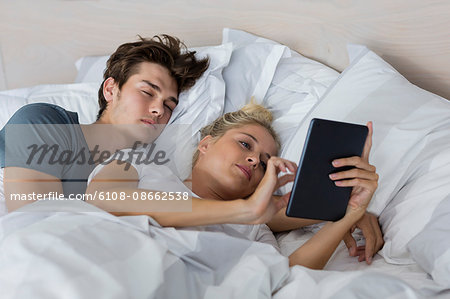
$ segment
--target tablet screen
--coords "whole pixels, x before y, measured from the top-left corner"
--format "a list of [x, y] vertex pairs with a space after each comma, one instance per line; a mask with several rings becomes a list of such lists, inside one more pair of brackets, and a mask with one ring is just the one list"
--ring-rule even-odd
[[337, 187], [329, 177], [329, 174], [352, 168], [346, 167], [335, 168], [331, 163], [334, 159], [356, 156], [361, 156], [368, 132], [368, 128], [363, 125], [320, 119], [315, 118], [311, 121], [302, 154], [300, 160], [288, 205], [286, 211], [286, 215], [292, 217], [334, 221], [341, 219], [345, 214], [352, 188], [350, 187]]

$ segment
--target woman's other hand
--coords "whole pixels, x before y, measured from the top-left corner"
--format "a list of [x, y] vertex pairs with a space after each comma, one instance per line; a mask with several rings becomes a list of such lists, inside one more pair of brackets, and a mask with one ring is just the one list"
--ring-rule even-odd
[[[376, 216], [370, 214], [365, 211], [378, 185], [378, 176], [375, 166], [369, 164], [369, 156], [372, 144], [373, 126], [372, 122], [368, 122], [367, 125], [369, 130], [361, 157], [353, 157], [335, 160], [332, 164], [336, 167], [349, 166], [356, 167], [350, 170], [337, 173], [330, 178], [335, 181], [337, 186], [349, 186], [353, 187], [347, 210], [347, 215], [353, 215], [357, 221], [353, 229], [346, 234], [344, 240], [349, 250], [350, 256], [358, 256], [359, 261], [366, 260], [367, 264], [371, 264], [373, 255], [380, 250], [384, 243], [380, 227], [377, 220]], [[357, 246], [356, 242], [351, 234], [355, 227], [360, 228], [366, 240], [365, 245]]]
[[[274, 197], [273, 194], [275, 190], [294, 180], [297, 166], [294, 162], [278, 157], [272, 156], [268, 161], [266, 170], [263, 178], [254, 192], [247, 200], [247, 205], [250, 219], [250, 223], [255, 224], [266, 223], [282, 208], [286, 206], [290, 196], [290, 192], [280, 197]], [[280, 172], [284, 172], [288, 174], [281, 176], [277, 176]]]
[[[360, 262], [365, 260], [367, 264], [372, 264], [372, 257], [381, 249], [384, 244], [383, 236], [381, 230], [378, 220], [376, 216], [370, 213], [366, 212], [362, 218], [358, 220], [352, 229], [347, 232], [343, 239], [349, 251], [349, 255], [354, 257], [358, 256], [358, 261]], [[355, 228], [360, 229], [365, 239], [365, 244], [358, 246], [356, 241], [352, 234]]]
[[363, 216], [368, 205], [378, 185], [378, 175], [375, 166], [369, 164], [369, 155], [372, 144], [373, 126], [372, 122], [368, 122], [367, 125], [369, 130], [361, 157], [356, 156], [352, 157], [337, 159], [332, 162], [334, 167], [353, 166], [354, 168], [329, 175], [338, 187], [353, 187], [347, 209], [347, 214], [352, 214], [359, 215], [358, 219]]

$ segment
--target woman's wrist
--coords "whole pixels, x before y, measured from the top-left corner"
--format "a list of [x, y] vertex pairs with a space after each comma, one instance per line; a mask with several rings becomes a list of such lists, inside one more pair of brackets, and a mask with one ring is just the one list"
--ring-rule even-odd
[[248, 199], [237, 199], [232, 201], [234, 205], [234, 209], [231, 209], [235, 211], [234, 223], [243, 224], [259, 224], [264, 223], [263, 217], [264, 211], [260, 211], [253, 205], [251, 203]]
[[231, 220], [227, 223], [244, 224], [250, 224], [254, 219], [254, 215], [249, 205], [247, 200], [241, 199], [238, 199], [234, 200], [226, 201], [222, 202], [224, 203], [231, 206], [230, 212], [229, 216], [230, 216], [229, 220]]
[[342, 219], [344, 219], [355, 222], [357, 221], [365, 214], [366, 210], [367, 209], [359, 208], [348, 208], [345, 215]]

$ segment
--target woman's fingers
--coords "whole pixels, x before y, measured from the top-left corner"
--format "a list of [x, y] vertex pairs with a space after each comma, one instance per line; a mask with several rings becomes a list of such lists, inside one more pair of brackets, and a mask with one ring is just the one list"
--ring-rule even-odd
[[378, 185], [377, 181], [364, 179], [359, 178], [355, 178], [353, 179], [337, 181], [334, 182], [336, 186], [343, 187], [361, 187], [363, 188], [374, 192], [378, 186]]
[[373, 227], [369, 226], [368, 229], [371, 230], [371, 234], [367, 234], [365, 237], [365, 249], [364, 254], [367, 264], [371, 264], [373, 255], [377, 252], [376, 249], [376, 239], [375, 237], [376, 235], [374, 230]]
[[365, 248], [364, 244], [363, 246], [359, 246], [356, 251], [356, 255], [354, 256], [358, 256], [358, 261], [361, 262], [365, 260], [366, 260]]
[[346, 179], [357, 178], [371, 180], [376, 180], [376, 182], [379, 178], [378, 174], [372, 171], [368, 171], [363, 169], [356, 168], [352, 168], [354, 169], [343, 171], [335, 173], [329, 175], [330, 179], [335, 180], [341, 180]]
[[276, 189], [280, 188], [281, 187], [290, 182], [293, 182], [295, 178], [295, 174], [294, 174], [290, 173], [292, 174], [287, 174], [280, 177], [279, 176], [278, 182], [275, 188]]
[[282, 158], [276, 157], [271, 157], [268, 162], [269, 163], [270, 163], [283, 172], [289, 172], [286, 170], [288, 170], [293, 173], [295, 173], [297, 169], [297, 167], [296, 163], [293, 162]]
[[384, 240], [383, 237], [377, 217], [373, 215], [373, 217], [371, 217], [371, 223], [376, 235], [376, 239], [374, 252], [376, 253], [377, 252], [382, 248], [384, 244]]
[[252, 206], [253, 218], [252, 223], [264, 223], [271, 219], [274, 214], [287, 205], [287, 202], [289, 198], [288, 194], [280, 198], [274, 198], [272, 195], [275, 190], [289, 182], [293, 181], [295, 177], [295, 173], [288, 173], [282, 176], [278, 177], [278, 173], [281, 171], [286, 172], [295, 172], [297, 168], [296, 164], [288, 160], [277, 157], [271, 157], [267, 163], [266, 173], [253, 194], [249, 198], [247, 202]]
[[357, 156], [352, 156], [352, 157], [336, 159], [332, 161], [332, 165], [335, 167], [353, 166], [357, 168], [364, 169], [370, 171], [375, 172], [376, 170], [375, 166], [372, 165], [362, 158]]
[[[297, 165], [293, 162], [282, 158], [276, 157], [271, 157], [269, 160], [272, 165], [278, 169], [277, 174], [280, 171], [284, 172], [288, 174], [278, 177], [277, 182], [275, 186], [274, 191], [279, 188], [290, 182], [294, 181], [297, 168]], [[288, 169], [290, 173], [288, 173]]]
[[356, 241], [350, 232], [347, 232], [344, 236], [343, 240], [349, 251], [349, 255], [352, 256], [356, 256], [357, 249], [357, 245]]
[[370, 120], [367, 124], [368, 129], [368, 133], [363, 150], [361, 157], [366, 161], [370, 160], [369, 159], [369, 156], [372, 144], [373, 128], [373, 124]]
[[282, 195], [284, 196], [278, 197], [278, 198], [280, 209], [285, 207], [288, 204], [291, 193], [292, 192], [287, 192], [289, 193]]

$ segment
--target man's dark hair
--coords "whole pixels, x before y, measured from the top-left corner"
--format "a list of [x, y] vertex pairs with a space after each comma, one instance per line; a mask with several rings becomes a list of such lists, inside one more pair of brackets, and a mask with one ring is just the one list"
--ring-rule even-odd
[[209, 66], [209, 58], [199, 59], [195, 57], [195, 51], [188, 51], [186, 45], [177, 38], [167, 35], [157, 35], [150, 39], [139, 37], [139, 41], [120, 45], [116, 51], [111, 55], [107, 62], [107, 66], [104, 75], [104, 80], [99, 89], [98, 96], [99, 110], [97, 120], [99, 120], [107, 106], [107, 102], [103, 94], [103, 86], [106, 79], [112, 77], [118, 85], [119, 91], [131, 76], [139, 72], [139, 65], [144, 62], [150, 62], [158, 64], [166, 68], [177, 83], [179, 93], [190, 88]]

